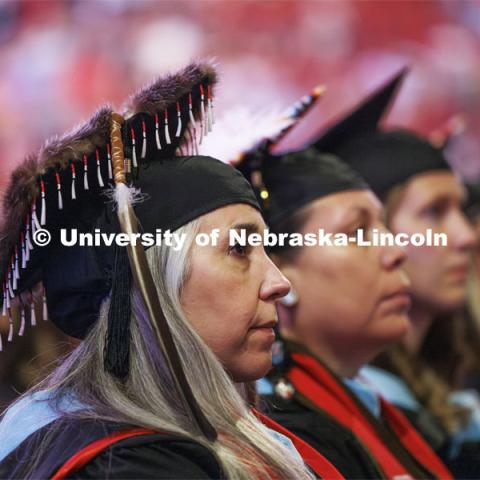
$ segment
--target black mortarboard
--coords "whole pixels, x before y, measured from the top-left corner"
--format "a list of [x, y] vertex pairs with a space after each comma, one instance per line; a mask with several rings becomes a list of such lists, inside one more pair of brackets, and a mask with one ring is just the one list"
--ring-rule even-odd
[[377, 131], [380, 120], [384, 117], [408, 70], [403, 69], [387, 82], [364, 100], [354, 109], [349, 112], [326, 129], [316, 133], [307, 144], [316, 148], [320, 151], [334, 153], [346, 142], [352, 139], [366, 135]]
[[340, 146], [335, 153], [363, 176], [378, 196], [383, 199], [391, 188], [406, 181], [412, 176], [422, 173], [435, 170], [447, 170], [451, 169], [445, 158], [442, 150], [435, 147], [426, 140], [411, 132], [404, 130], [393, 130], [385, 132], [380, 131], [357, 138]]
[[[23, 313], [24, 297], [34, 304], [34, 294], [25, 294], [41, 281], [50, 319], [69, 335], [83, 338], [97, 318], [101, 301], [111, 294], [105, 367], [121, 379], [128, 375], [128, 359], [131, 273], [139, 289], [182, 399], [193, 414], [204, 433], [211, 439], [215, 433], [200, 411], [186, 381], [168, 325], [163, 315], [143, 247], [65, 247], [59, 243], [59, 229], [76, 228], [81, 232], [144, 232], [155, 233], [156, 229], [173, 230], [210, 211], [234, 203], [244, 203], [259, 208], [251, 187], [241, 174], [232, 167], [210, 157], [196, 155], [197, 145], [210, 130], [213, 122], [212, 88], [216, 81], [215, 71], [209, 64], [192, 64], [179, 73], [162, 78], [130, 98], [125, 118], [106, 107], [98, 111], [88, 124], [61, 138], [48, 142], [37, 156], [30, 158], [14, 171], [4, 201], [4, 222], [1, 229], [0, 274], [3, 279], [3, 310], [10, 315], [18, 298]], [[48, 228], [53, 240], [48, 247], [35, 246], [32, 235], [41, 228]], [[10, 321], [9, 341], [13, 336], [13, 321]], [[132, 200], [138, 194], [138, 188], [142, 197], [138, 203]]]
[[[249, 153], [237, 166], [250, 180], [254, 186], [258, 197], [262, 204], [267, 222], [273, 226], [287, 218], [292, 214], [317, 198], [347, 190], [365, 189], [369, 187], [359, 175], [343, 162], [333, 155], [320, 153], [312, 147], [298, 152], [291, 152], [281, 155], [270, 155], [267, 150], [259, 150]], [[253, 156], [257, 156], [257, 161], [253, 161]], [[258, 168], [250, 168], [254, 163]]]
[[365, 179], [375, 193], [381, 198], [395, 185], [402, 183], [412, 176], [426, 171], [450, 169], [441, 149], [434, 146], [428, 141], [413, 133], [405, 130], [382, 131], [379, 127], [379, 122], [386, 113], [407, 70], [403, 70], [388, 82], [372, 94], [356, 108], [343, 117], [323, 133], [319, 134], [309, 143], [320, 151], [335, 154], [347, 163]]

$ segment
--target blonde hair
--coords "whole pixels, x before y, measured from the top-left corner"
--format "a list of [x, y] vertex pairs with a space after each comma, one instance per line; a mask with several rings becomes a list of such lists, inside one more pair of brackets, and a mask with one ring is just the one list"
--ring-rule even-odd
[[[176, 390], [138, 291], [134, 287], [131, 294], [132, 301], [130, 367], [128, 379], [123, 383], [104, 370], [103, 363], [108, 321], [109, 298], [103, 302], [98, 321], [85, 339], [52, 374], [33, 390], [51, 389], [54, 394], [52, 402], [58, 409], [59, 401], [65, 394], [71, 394], [87, 408], [74, 413], [62, 412], [64, 418], [93, 418], [125, 423], [184, 436], [205, 446], [214, 454], [227, 478], [238, 479], [279, 478], [313, 478], [308, 469], [296, 455], [274, 438], [257, 418], [253, 415], [249, 406], [240, 393], [242, 386], [235, 385], [215, 355], [196, 333], [184, 316], [180, 303], [181, 292], [189, 273], [189, 261], [193, 239], [198, 229], [200, 218], [178, 230], [179, 234], [186, 233], [186, 248], [176, 251], [165, 246], [156, 246], [147, 250], [147, 257], [157, 288], [162, 307], [178, 349], [185, 372], [195, 398], [206, 416], [219, 433], [218, 440], [210, 442], [200, 435], [195, 423], [184, 409]], [[41, 457], [41, 452], [37, 452], [36, 458]]]

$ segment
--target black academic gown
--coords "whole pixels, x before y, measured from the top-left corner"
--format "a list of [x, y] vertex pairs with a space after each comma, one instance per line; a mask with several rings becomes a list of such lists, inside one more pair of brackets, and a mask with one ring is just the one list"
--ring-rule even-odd
[[375, 461], [362, 446], [356, 437], [348, 430], [326, 415], [321, 415], [304, 406], [293, 397], [289, 401], [275, 394], [262, 397], [264, 409], [269, 416], [304, 440], [323, 455], [348, 479], [377, 479], [383, 477]]
[[[274, 388], [273, 394], [262, 396], [267, 414], [282, 425], [307, 442], [328, 459], [347, 478], [355, 479], [376, 478], [388, 478], [378, 460], [366, 446], [362, 439], [321, 408], [317, 407], [308, 401], [294, 389], [289, 393], [281, 389]], [[330, 372], [330, 380], [340, 385], [356, 404], [363, 414], [379, 433], [379, 437], [383, 443], [388, 441], [389, 449], [411, 473], [414, 478], [430, 478], [435, 477], [412, 457], [412, 456], [401, 444], [386, 422], [379, 421], [371, 414], [348, 388], [344, 386], [340, 379]], [[306, 352], [301, 346], [288, 342], [283, 342], [283, 360], [279, 362], [269, 375], [269, 379], [274, 387], [279, 381], [288, 377], [288, 373], [295, 364], [291, 352]]]
[[[437, 454], [453, 474], [455, 478], [465, 480], [478, 480], [480, 477], [480, 442], [467, 442], [463, 443], [458, 454], [454, 459], [450, 457], [451, 442], [446, 433], [435, 419], [431, 415], [427, 410], [423, 409], [417, 412], [398, 407], [416, 428], [432, 446]], [[437, 432], [444, 433], [443, 442], [437, 441], [442, 438]]]
[[[218, 461], [210, 451], [201, 445], [188, 439], [168, 434], [151, 433], [128, 438], [117, 442], [102, 451], [85, 465], [69, 474], [66, 478], [85, 479], [218, 479], [223, 477]], [[101, 421], [79, 420], [59, 420], [60, 424], [53, 435], [49, 434], [52, 425], [43, 428], [34, 433], [0, 463], [0, 476], [2, 480], [11, 479], [28, 478], [42, 479], [51, 478], [70, 460], [84, 448], [112, 434], [134, 428], [130, 426]], [[35, 466], [34, 465], [40, 447], [46, 447], [46, 452]]]

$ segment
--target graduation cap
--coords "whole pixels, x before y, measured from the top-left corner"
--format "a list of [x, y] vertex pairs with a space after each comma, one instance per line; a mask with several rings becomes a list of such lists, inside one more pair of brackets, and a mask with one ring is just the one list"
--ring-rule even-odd
[[308, 143], [320, 151], [335, 154], [347, 163], [363, 177], [379, 197], [383, 199], [387, 193], [393, 186], [404, 182], [414, 175], [433, 170], [451, 170], [444, 156], [442, 149], [416, 134], [407, 130], [398, 130], [384, 131], [379, 128], [379, 122], [386, 114], [406, 73], [405, 69], [397, 74], [388, 82], [377, 90], [352, 111], [347, 114], [324, 132], [317, 135]]
[[[211, 440], [217, 434], [203, 415], [190, 390], [167, 322], [163, 314], [143, 246], [139, 244], [126, 247], [91, 246], [67, 247], [60, 242], [59, 233], [62, 228], [75, 229], [81, 232], [123, 232], [129, 234], [173, 230], [210, 211], [232, 203], [244, 203], [259, 208], [250, 184], [234, 168], [210, 157], [196, 155], [197, 146], [210, 131], [213, 123], [213, 87], [216, 82], [216, 73], [210, 64], [192, 64], [179, 73], [161, 78], [131, 97], [123, 116], [114, 112], [111, 107], [103, 107], [86, 123], [71, 133], [47, 142], [37, 155], [30, 157], [13, 172], [4, 202], [4, 221], [0, 233], [0, 277], [3, 281], [3, 314], [10, 316], [9, 342], [14, 336], [13, 310], [19, 307], [22, 313], [19, 335], [25, 331], [26, 307], [31, 309], [30, 321], [33, 325], [37, 320], [35, 302], [43, 302], [43, 319], [49, 318], [68, 335], [83, 339], [97, 319], [101, 302], [110, 294], [110, 305], [104, 367], [119, 379], [125, 379], [129, 372], [130, 304], [130, 288], [132, 281], [137, 285], [180, 396], [202, 432]], [[52, 240], [48, 246], [40, 247], [34, 241], [40, 229], [48, 229]]]

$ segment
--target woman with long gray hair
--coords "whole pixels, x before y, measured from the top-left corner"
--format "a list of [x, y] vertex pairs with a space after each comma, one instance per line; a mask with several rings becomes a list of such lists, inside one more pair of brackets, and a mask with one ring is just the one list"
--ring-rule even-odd
[[[199, 64], [162, 79], [132, 97], [125, 118], [104, 107], [89, 123], [63, 138], [48, 142], [36, 158], [30, 158], [14, 172], [6, 198], [2, 238], [3, 309], [10, 319], [8, 340], [40, 320], [36, 300], [43, 304], [43, 313], [67, 334], [83, 340], [48, 377], [5, 411], [0, 423], [0, 478], [313, 478], [314, 474], [327, 478], [342, 478], [333, 465], [302, 441], [254, 409], [251, 383], [269, 371], [276, 319], [275, 301], [288, 293], [290, 285], [261, 248], [230, 244], [230, 230], [262, 231], [265, 227], [253, 190], [240, 173], [216, 159], [192, 154], [213, 123], [212, 87], [216, 76], [211, 66]], [[46, 228], [52, 239], [47, 246], [39, 247]], [[107, 187], [114, 185], [114, 191], [106, 197]], [[100, 244], [81, 244], [86, 242], [101, 239]]]

